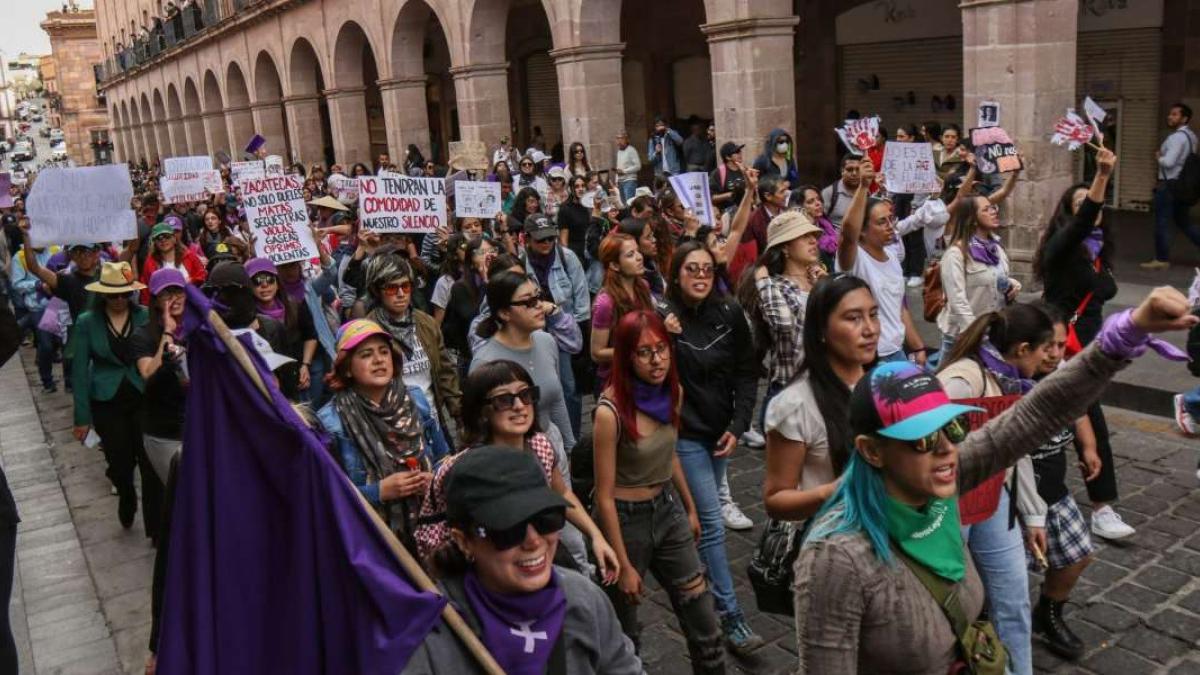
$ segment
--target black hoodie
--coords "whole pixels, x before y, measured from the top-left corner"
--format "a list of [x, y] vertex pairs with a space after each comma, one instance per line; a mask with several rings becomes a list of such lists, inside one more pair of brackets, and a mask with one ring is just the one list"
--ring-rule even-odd
[[739, 438], [749, 427], [756, 398], [758, 370], [751, 332], [744, 313], [739, 304], [730, 297], [710, 297], [694, 309], [673, 303], [671, 307], [682, 325], [682, 333], [675, 339], [677, 371], [683, 391], [680, 437], [709, 443], [717, 441], [727, 430]]

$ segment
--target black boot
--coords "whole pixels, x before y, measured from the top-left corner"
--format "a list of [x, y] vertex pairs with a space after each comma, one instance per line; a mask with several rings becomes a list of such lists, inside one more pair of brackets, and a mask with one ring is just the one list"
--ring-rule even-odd
[[1085, 646], [1082, 640], [1072, 632], [1064, 620], [1062, 614], [1063, 602], [1054, 601], [1042, 595], [1033, 611], [1032, 626], [1034, 634], [1044, 639], [1048, 648], [1055, 654], [1069, 660], [1078, 659], [1085, 651]]
[[133, 485], [123, 489], [119, 489], [119, 499], [118, 514], [121, 525], [127, 530], [132, 526], [137, 509], [137, 495]]

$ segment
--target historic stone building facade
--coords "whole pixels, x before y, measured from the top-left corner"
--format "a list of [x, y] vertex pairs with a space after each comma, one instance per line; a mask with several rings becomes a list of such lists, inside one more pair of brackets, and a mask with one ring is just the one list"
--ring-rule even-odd
[[54, 76], [54, 91], [51, 97], [52, 116], [64, 133], [68, 157], [78, 165], [88, 165], [112, 160], [106, 148], [110, 122], [107, 109], [98, 91], [94, 67], [103, 55], [97, 35], [96, 13], [92, 10], [69, 9], [65, 12], [50, 12], [40, 26], [50, 36]]

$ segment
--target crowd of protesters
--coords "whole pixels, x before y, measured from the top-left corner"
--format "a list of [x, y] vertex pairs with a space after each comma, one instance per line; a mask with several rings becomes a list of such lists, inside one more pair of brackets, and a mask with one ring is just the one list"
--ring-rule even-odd
[[[743, 657], [763, 645], [737, 595], [726, 530], [755, 526], [732, 498], [726, 469], [737, 445], [765, 449], [763, 534], [749, 572], [760, 609], [794, 615], [801, 672], [946, 672], [967, 659], [1003, 673], [1031, 674], [1034, 637], [1065, 658], [1078, 658], [1088, 647], [1064, 621], [1062, 607], [1093, 552], [1092, 535], [1116, 540], [1134, 533], [1120, 517], [1113, 449], [1098, 399], [1109, 379], [1148, 347], [1180, 359], [1151, 334], [1194, 326], [1198, 294], [1158, 288], [1136, 308], [1104, 319], [1103, 304], [1117, 293], [1111, 239], [1100, 209], [1117, 157], [1100, 149], [1094, 181], [1068, 189], [1045, 229], [1033, 263], [1044, 301], [1026, 305], [998, 233], [1016, 174], [994, 186], [976, 180], [975, 159], [955, 127], [902, 127], [882, 140], [931, 141], [942, 187], [931, 194], [892, 194], [880, 169], [882, 152], [843, 156], [838, 179], [825, 187], [805, 183], [794, 162], [796, 137], [773, 129], [752, 161], [714, 126], [693, 122], [686, 138], [660, 117], [642, 155], [621, 132], [611, 172], [594, 172], [584, 144], [570, 143], [562, 163], [535, 146], [522, 153], [502, 138], [481, 178], [500, 183], [504, 206], [492, 219], [454, 218], [451, 197], [443, 227], [424, 234], [377, 233], [360, 227], [355, 204], [336, 195], [343, 179], [387, 171], [434, 178], [447, 174], [410, 144], [400, 165], [382, 154], [373, 165], [297, 165], [318, 258], [279, 265], [255, 255], [256, 243], [225, 166], [226, 192], [203, 202], [164, 204], [157, 166], [131, 167], [139, 237], [119, 245], [32, 246], [21, 187], [4, 219], [7, 286], [19, 326], [33, 344], [42, 386], [72, 391], [76, 439], [104, 452], [122, 526], [130, 528], [140, 507], [145, 535], [159, 548], [153, 578], [155, 629], [183, 435], [189, 375], [181, 321], [189, 285], [204, 291], [234, 333], [247, 332], [284, 393], [328, 439], [328, 449], [371, 508], [436, 577], [507, 672], [641, 673], [639, 613], [648, 572], [665, 589], [696, 673], [726, 672], [727, 651]], [[453, 637], [434, 631], [404, 672], [463, 673], [469, 658]], [[704, 222], [671, 187], [671, 175], [708, 173], [716, 222]], [[1079, 452], [1093, 515], [1088, 523], [1066, 486], [1070, 452]], [[925, 319], [936, 323], [941, 342], [925, 344], [909, 293], [923, 284]], [[1046, 575], [1036, 607], [1026, 594], [1029, 568]], [[976, 434], [984, 409], [997, 414]]]

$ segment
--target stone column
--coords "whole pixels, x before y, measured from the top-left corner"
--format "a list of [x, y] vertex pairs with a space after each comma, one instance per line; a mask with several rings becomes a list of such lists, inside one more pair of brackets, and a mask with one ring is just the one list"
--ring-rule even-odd
[[377, 81], [382, 98], [389, 153], [394, 162], [402, 162], [408, 144], [415, 144], [425, 157], [431, 157], [430, 133], [426, 95], [427, 78], [423, 75]]
[[[795, 135], [795, 89], [793, 55], [795, 26], [800, 20], [794, 16], [739, 19], [702, 25], [701, 30], [707, 37], [710, 47], [714, 113], [718, 139], [722, 142], [729, 140], [747, 145], [747, 149], [761, 147], [768, 131], [779, 126]], [[753, 153], [744, 158], [750, 161]]]
[[124, 149], [123, 145], [124, 139], [124, 127], [112, 126], [109, 130], [109, 134], [110, 140], [113, 146], [113, 163], [116, 164], [127, 162], [127, 154]]
[[259, 102], [251, 104], [253, 129], [266, 140], [266, 147], [271, 154], [289, 155], [291, 148], [287, 147], [287, 138], [281, 101], [273, 100], [274, 101]]
[[169, 117], [164, 120], [167, 126], [169, 146], [174, 156], [185, 156], [189, 155], [189, 151], [184, 130], [182, 117]]
[[213, 156], [220, 151], [229, 151], [230, 143], [226, 123], [224, 111], [214, 111], [203, 114], [203, 121], [205, 132], [207, 155]]
[[361, 162], [371, 165], [369, 128], [365, 102], [365, 87], [347, 87], [323, 91], [328, 104], [336, 160], [348, 171], [351, 164]]
[[144, 157], [148, 163], [152, 163], [159, 155], [154, 133], [153, 122], [142, 122], [139, 126], [140, 134], [143, 140]]
[[[842, 113], [837, 96], [831, 94], [838, 91], [837, 44], [830, 36], [836, 35], [836, 18], [841, 8], [827, 0], [800, 0], [796, 7], [800, 18], [797, 39], [797, 63], [795, 77], [796, 105], [796, 161], [800, 175], [822, 186], [827, 185], [839, 175], [840, 170], [837, 164], [839, 142], [832, 130], [842, 122]], [[755, 155], [761, 148], [761, 142], [753, 146]], [[745, 152], [744, 159], [751, 161], [750, 152]]]
[[240, 161], [242, 157], [242, 151], [255, 132], [255, 126], [250, 106], [233, 107], [225, 109], [225, 119], [229, 136], [229, 152], [233, 161]]
[[283, 99], [283, 103], [290, 142], [292, 160], [301, 162], [307, 166], [317, 162], [324, 162], [323, 136], [320, 115], [319, 96], [313, 94], [288, 96]]
[[568, 142], [578, 141], [584, 144], [592, 169], [611, 169], [615, 159], [615, 135], [624, 128], [624, 107], [622, 77], [622, 59], [623, 43], [599, 45], [586, 45], [553, 50], [548, 53], [555, 59], [557, 68], [563, 136]]
[[490, 146], [511, 133], [511, 122], [509, 114], [508, 81], [507, 71], [508, 62], [487, 64], [475, 64], [451, 68], [449, 72], [454, 78], [462, 140], [482, 140]]
[[153, 124], [157, 147], [159, 151], [160, 157], [168, 157], [174, 155], [173, 144], [172, 146], [166, 119], [156, 120]]
[[1041, 227], [1046, 223], [1063, 191], [1073, 182], [1073, 154], [1049, 144], [1048, 136], [1056, 119], [1075, 103], [1076, 51], [1078, 4], [1076, 0], [965, 0], [961, 3], [963, 23], [964, 127], [974, 126], [978, 102], [988, 98], [1001, 104], [1001, 125], [1008, 131], [1025, 158], [1026, 168], [1003, 210], [1005, 247], [1019, 278], [1028, 282]]
[[199, 155], [212, 154], [208, 152], [204, 124], [202, 116], [198, 114], [187, 115], [182, 118], [184, 137], [184, 142], [189, 155]]

